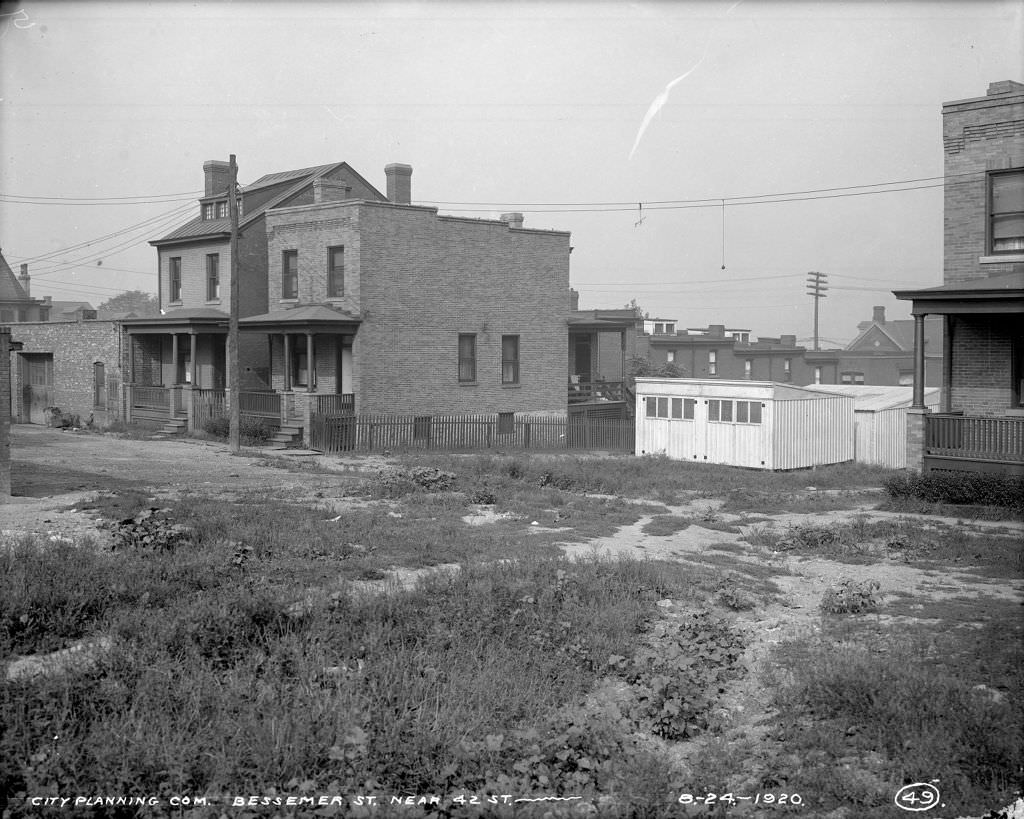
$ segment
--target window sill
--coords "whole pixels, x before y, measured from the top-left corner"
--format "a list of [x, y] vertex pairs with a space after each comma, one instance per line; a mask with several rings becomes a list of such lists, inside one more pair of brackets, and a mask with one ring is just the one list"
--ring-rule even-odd
[[168, 302], [168, 307], [181, 307], [183, 303], [180, 299], [178, 300], [173, 300]]
[[295, 298], [282, 298], [278, 301], [282, 304], [298, 304], [298, 297]]
[[205, 304], [210, 305], [217, 305], [221, 304], [221, 300], [219, 298], [215, 299], [210, 299], [206, 300]]
[[501, 385], [503, 389], [522, 389], [522, 385], [519, 383], [504, 383]]
[[459, 381], [458, 384], [459, 387], [474, 387], [478, 386], [478, 381]]
[[1010, 408], [1005, 411], [1005, 415], [1011, 417], [1024, 417], [1024, 408]]
[[991, 255], [979, 257], [979, 263], [984, 264], [994, 264], [1017, 263], [1024, 262], [1024, 253], [1015, 253], [1013, 254]]

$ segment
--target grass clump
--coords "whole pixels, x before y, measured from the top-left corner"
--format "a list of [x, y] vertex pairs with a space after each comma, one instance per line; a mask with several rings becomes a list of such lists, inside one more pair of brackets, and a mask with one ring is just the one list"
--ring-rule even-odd
[[832, 585], [827, 589], [819, 606], [824, 613], [833, 615], [848, 614], [859, 614], [877, 611], [880, 601], [879, 593], [880, 585], [877, 581], [855, 581], [848, 579], [843, 579]]
[[[633, 791], [639, 774], [649, 777], [648, 791], [670, 800], [669, 772], [634, 747], [621, 723], [580, 712], [578, 703], [607, 670], [609, 656], [629, 657], [654, 614], [653, 599], [696, 595], [679, 567], [640, 562], [532, 558], [426, 577], [412, 592], [386, 595], [335, 594], [322, 604], [297, 607], [290, 595], [255, 581], [237, 581], [218, 590], [187, 590], [157, 606], [128, 603], [108, 619], [116, 647], [100, 659], [95, 673], [58, 679], [0, 682], [0, 790], [14, 796], [51, 792], [94, 793], [209, 794], [289, 792], [297, 781], [324, 792], [365, 793], [497, 792], [600, 796]], [[159, 564], [176, 556], [157, 552], [149, 557]], [[156, 580], [151, 574], [139, 587], [147, 592]]]
[[[904, 783], [939, 780], [943, 800], [951, 814], [976, 813], [1011, 801], [1015, 789], [1020, 788], [1024, 751], [1020, 738], [1024, 723], [1019, 697], [1023, 654], [1019, 639], [989, 645], [993, 653], [975, 657], [963, 651], [964, 644], [979, 639], [975, 633], [934, 637], [871, 635], [861, 631], [855, 642], [822, 638], [808, 645], [786, 644], [776, 654], [776, 669], [768, 683], [778, 686], [776, 705], [779, 709], [774, 735], [782, 747], [770, 763], [791, 789], [814, 794], [822, 811], [844, 806], [867, 818], [902, 815], [892, 804], [892, 796]], [[990, 685], [977, 685], [980, 678]]]

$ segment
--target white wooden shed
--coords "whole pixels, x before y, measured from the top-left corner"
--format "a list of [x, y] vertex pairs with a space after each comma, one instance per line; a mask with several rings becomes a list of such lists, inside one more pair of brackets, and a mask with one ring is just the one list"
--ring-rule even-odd
[[693, 462], [724, 464], [770, 470], [786, 470], [850, 461], [854, 459], [853, 398], [771, 382], [665, 378], [637, 378], [636, 454], [664, 454], [671, 458]]
[[[907, 461], [907, 410], [912, 405], [913, 388], [905, 386], [833, 385], [819, 384], [807, 389], [852, 397], [854, 401], [854, 426], [855, 460], [859, 463], [869, 464], [892, 468], [905, 468]], [[926, 388], [924, 392], [925, 406], [934, 411], [939, 407], [939, 388]]]

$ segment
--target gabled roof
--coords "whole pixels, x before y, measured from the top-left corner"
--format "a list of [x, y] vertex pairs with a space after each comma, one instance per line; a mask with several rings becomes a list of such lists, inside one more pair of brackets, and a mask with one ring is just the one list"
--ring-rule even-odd
[[[906, 319], [883, 322], [868, 322], [866, 328], [843, 349], [853, 352], [871, 352], [876, 349], [872, 346], [867, 346], [873, 335], [880, 334], [886, 338], [901, 352], [912, 352], [914, 348], [914, 319]], [[924, 325], [926, 346], [929, 352], [941, 351], [942, 343], [942, 329], [941, 320], [926, 320]]]
[[[302, 191], [316, 179], [343, 168], [378, 194], [383, 201], [387, 201], [385, 197], [357, 173], [345, 161], [330, 164], [264, 175], [251, 184], [240, 188], [242, 199], [242, 217], [239, 223], [240, 230], [262, 217], [266, 211], [281, 204]], [[230, 219], [203, 219], [201, 214], [161, 239], [151, 240], [150, 244], [156, 246], [166, 243], [186, 241], [191, 239], [225, 237], [230, 235]]]
[[8, 302], [19, 301], [34, 302], [27, 294], [6, 260], [0, 251], [0, 301]]

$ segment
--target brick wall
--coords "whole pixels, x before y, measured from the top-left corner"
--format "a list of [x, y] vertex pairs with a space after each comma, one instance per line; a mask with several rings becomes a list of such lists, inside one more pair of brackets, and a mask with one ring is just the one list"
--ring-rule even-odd
[[949, 284], [1024, 270], [1024, 263], [989, 263], [980, 261], [986, 254], [987, 180], [986, 171], [1024, 167], [1024, 94], [1017, 92], [946, 104], [943, 108], [943, 133], [946, 173], [944, 224], [944, 283]]
[[[353, 346], [357, 406], [361, 412], [432, 413], [489, 412], [564, 412], [566, 407], [568, 336], [565, 294], [569, 288], [569, 233], [512, 229], [502, 222], [438, 217], [432, 209], [364, 204], [359, 210], [359, 299], [364, 320]], [[501, 336], [507, 334], [520, 336], [520, 384], [513, 386], [501, 384]], [[458, 383], [458, 334], [477, 334], [477, 380], [470, 384]]]
[[1018, 325], [1020, 317], [1006, 316], [955, 317], [951, 349], [950, 410], [978, 416], [1003, 416], [1012, 403], [1012, 337], [1022, 332]]
[[[103, 363], [106, 383], [121, 382], [124, 348], [120, 323], [112, 321], [25, 323], [17, 325], [15, 340], [22, 342], [22, 353], [48, 353], [53, 355], [53, 381], [52, 404], [66, 412], [79, 415], [84, 423], [90, 414], [95, 414], [97, 423], [105, 422], [103, 408], [94, 406], [94, 362]], [[28, 418], [19, 399], [23, 392], [22, 367], [14, 366], [12, 374], [12, 388], [15, 410], [14, 416], [16, 421], [27, 422]]]

